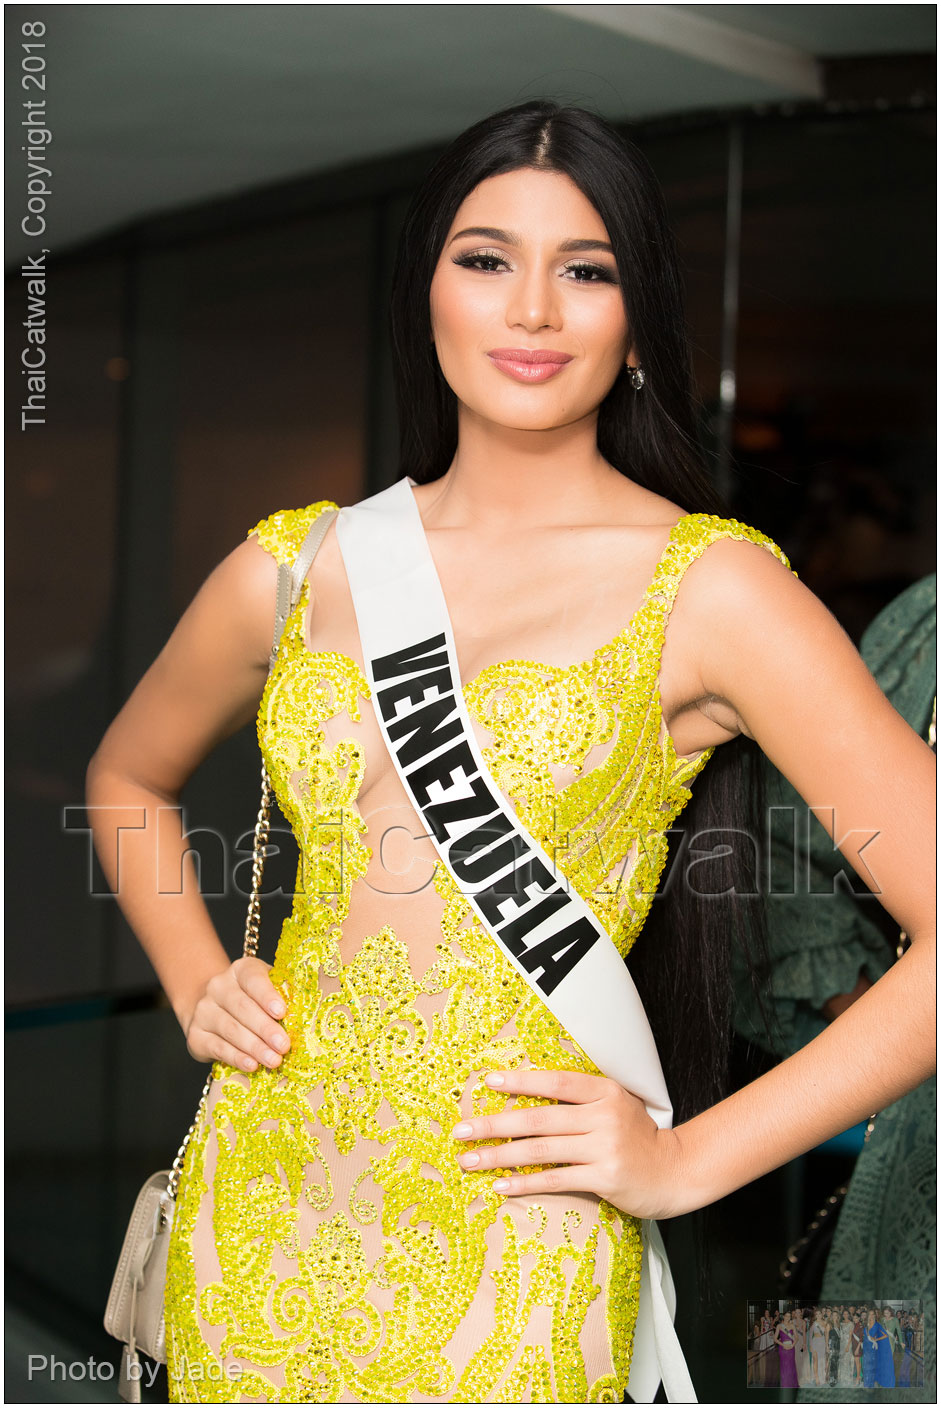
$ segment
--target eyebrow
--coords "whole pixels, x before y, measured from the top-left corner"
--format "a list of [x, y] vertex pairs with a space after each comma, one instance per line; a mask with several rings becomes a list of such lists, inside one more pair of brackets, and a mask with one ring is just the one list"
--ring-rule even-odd
[[[490, 227], [469, 227], [454, 235], [449, 243], [465, 236], [483, 237], [502, 243], [519, 247], [523, 241], [517, 233]], [[613, 255], [614, 251], [611, 245], [605, 241], [585, 239], [568, 239], [560, 242], [558, 248], [560, 252], [604, 251]]]

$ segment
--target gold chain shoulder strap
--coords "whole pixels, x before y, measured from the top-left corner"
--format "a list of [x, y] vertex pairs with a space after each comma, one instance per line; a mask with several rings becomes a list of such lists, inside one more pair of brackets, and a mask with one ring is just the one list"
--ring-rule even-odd
[[[281, 638], [287, 619], [299, 599], [301, 588], [316, 554], [336, 513], [329, 510], [321, 514], [312, 525], [294, 562], [279, 565], [273, 646], [269, 660], [269, 675], [276, 661]], [[269, 835], [272, 792], [271, 779], [263, 759], [261, 769], [261, 800], [254, 830], [251, 891], [246, 919], [243, 942], [243, 957], [257, 957], [260, 931], [260, 892]], [[205, 1112], [214, 1073], [211, 1067], [201, 1095], [194, 1119], [184, 1137], [173, 1163], [167, 1185], [168, 1195], [175, 1200], [186, 1151], [192, 1137]]]
[[[251, 896], [250, 895], [243, 942], [243, 956], [257, 957], [260, 929], [260, 890], [270, 828], [270, 812], [272, 791], [270, 777], [263, 761], [261, 771], [261, 802], [254, 829]], [[187, 1147], [205, 1111], [209, 1092], [213, 1079], [212, 1065], [199, 1101], [194, 1119], [184, 1137], [173, 1163], [167, 1185], [167, 1192], [172, 1199], [176, 1198], [180, 1176]]]

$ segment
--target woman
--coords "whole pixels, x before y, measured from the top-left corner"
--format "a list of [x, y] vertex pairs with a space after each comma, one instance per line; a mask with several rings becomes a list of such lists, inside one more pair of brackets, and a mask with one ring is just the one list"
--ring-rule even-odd
[[903, 1325], [903, 1336], [904, 1350], [900, 1373], [898, 1377], [898, 1387], [912, 1387], [912, 1356], [914, 1340], [914, 1331], [911, 1315], [906, 1315]]
[[764, 1386], [778, 1386], [778, 1366], [775, 1360], [774, 1348], [775, 1330], [774, 1322], [770, 1314], [766, 1313], [761, 1318], [761, 1338], [760, 1342], [761, 1354], [759, 1362], [759, 1369], [760, 1379]]
[[856, 1379], [853, 1345], [853, 1322], [848, 1308], [844, 1306], [839, 1327], [840, 1342], [838, 1374], [838, 1382], [842, 1385], [852, 1385]]
[[[449, 610], [467, 711], [496, 787], [630, 965], [663, 1060], [675, 1127], [596, 1066], [497, 942], [432, 844], [433, 832], [391, 760], [372, 702], [339, 523], [332, 525], [288, 620], [271, 679], [265, 680], [277, 562], [290, 562], [326, 504], [272, 513], [215, 569], [104, 738], [89, 769], [89, 802], [100, 857], [115, 886], [116, 811], [131, 806], [155, 823], [122, 837], [121, 901], [177, 1013], [191, 1053], [217, 1073], [184, 1160], [168, 1262], [166, 1319], [172, 1398], [239, 1392], [246, 1401], [573, 1401], [652, 1396], [663, 1366], [634, 1380], [642, 1268], [656, 1249], [649, 1221], [701, 1208], [821, 1142], [923, 1079], [933, 1060], [931, 961], [932, 755], [879, 692], [846, 635], [763, 533], [724, 517], [700, 461], [676, 261], [659, 190], [643, 158], [595, 115], [538, 101], [494, 115], [463, 134], [438, 161], [414, 199], [400, 241], [391, 306], [403, 449], [396, 503], [420, 528]], [[830, 810], [846, 858], [915, 940], [904, 960], [809, 1047], [726, 1099], [729, 934], [743, 934], [751, 847], [731, 847], [651, 906], [667, 857], [667, 830], [688, 802], [697, 833], [750, 826], [746, 762], [764, 748], [805, 796]], [[271, 968], [255, 957], [229, 961], [189, 873], [182, 894], [154, 893], [156, 819], [217, 741], [254, 719], [277, 797], [299, 836], [301, 885]], [[493, 910], [526, 928], [556, 892], [536, 884]], [[424, 795], [432, 806], [472, 807], [468, 775], [453, 770]], [[446, 707], [425, 674], [413, 705]], [[701, 793], [690, 786], [715, 753]]]
[[861, 1385], [863, 1380], [862, 1367], [862, 1358], [864, 1350], [864, 1339], [863, 1312], [860, 1310], [854, 1319], [852, 1337], [852, 1350], [855, 1368], [855, 1381], [857, 1385]]
[[829, 1314], [827, 1330], [828, 1336], [828, 1356], [827, 1381], [830, 1386], [837, 1384], [841, 1343], [841, 1338], [837, 1318], [837, 1313], [834, 1308]]
[[825, 1313], [818, 1306], [815, 1310], [810, 1332], [811, 1364], [812, 1383], [819, 1385], [825, 1383], [827, 1340], [827, 1325]]
[[796, 1334], [795, 1357], [796, 1371], [799, 1386], [808, 1382], [809, 1370], [809, 1357], [807, 1341], [807, 1324], [802, 1307], [797, 1307], [792, 1315], [792, 1324]]
[[867, 1327], [864, 1333], [863, 1360], [863, 1384], [865, 1388], [878, 1387], [895, 1388], [895, 1375], [888, 1335], [876, 1314], [875, 1309], [870, 1308], [867, 1317]]
[[896, 1383], [900, 1377], [904, 1352], [904, 1342], [901, 1326], [896, 1308], [892, 1304], [887, 1304], [882, 1307], [880, 1319], [887, 1336], [889, 1351], [892, 1357], [894, 1378]]
[[747, 1383], [760, 1382], [760, 1373], [759, 1369], [761, 1350], [761, 1330], [760, 1323], [756, 1321], [752, 1327], [748, 1340]]
[[787, 1312], [783, 1317], [774, 1334], [774, 1340], [778, 1347], [779, 1367], [779, 1386], [784, 1387], [798, 1387], [795, 1358], [796, 1333], [793, 1327], [791, 1314]]

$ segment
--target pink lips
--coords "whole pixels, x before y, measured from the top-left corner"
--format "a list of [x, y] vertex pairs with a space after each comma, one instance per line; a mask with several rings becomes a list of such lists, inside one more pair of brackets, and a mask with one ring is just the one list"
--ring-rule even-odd
[[530, 382], [547, 380], [558, 373], [573, 358], [568, 354], [547, 349], [496, 348], [487, 354], [497, 367], [515, 379]]

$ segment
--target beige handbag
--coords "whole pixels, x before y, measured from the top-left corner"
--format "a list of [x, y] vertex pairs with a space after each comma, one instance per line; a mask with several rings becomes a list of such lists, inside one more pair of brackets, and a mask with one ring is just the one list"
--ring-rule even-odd
[[[131, 1215], [106, 1306], [104, 1328], [124, 1344], [118, 1379], [118, 1396], [127, 1403], [141, 1403], [141, 1350], [159, 1363], [166, 1363], [164, 1300], [168, 1248], [179, 1179], [187, 1146], [205, 1111], [212, 1078], [211, 1068], [193, 1121], [170, 1169], [153, 1174], [140, 1190]], [[328, 510], [316, 519], [293, 565], [279, 565], [274, 636], [268, 671], [273, 668], [285, 622], [298, 599], [310, 565], [336, 513]], [[259, 894], [270, 824], [271, 784], [264, 762], [261, 771], [261, 803], [254, 832], [252, 882], [243, 943], [243, 956], [257, 956], [260, 920]]]

